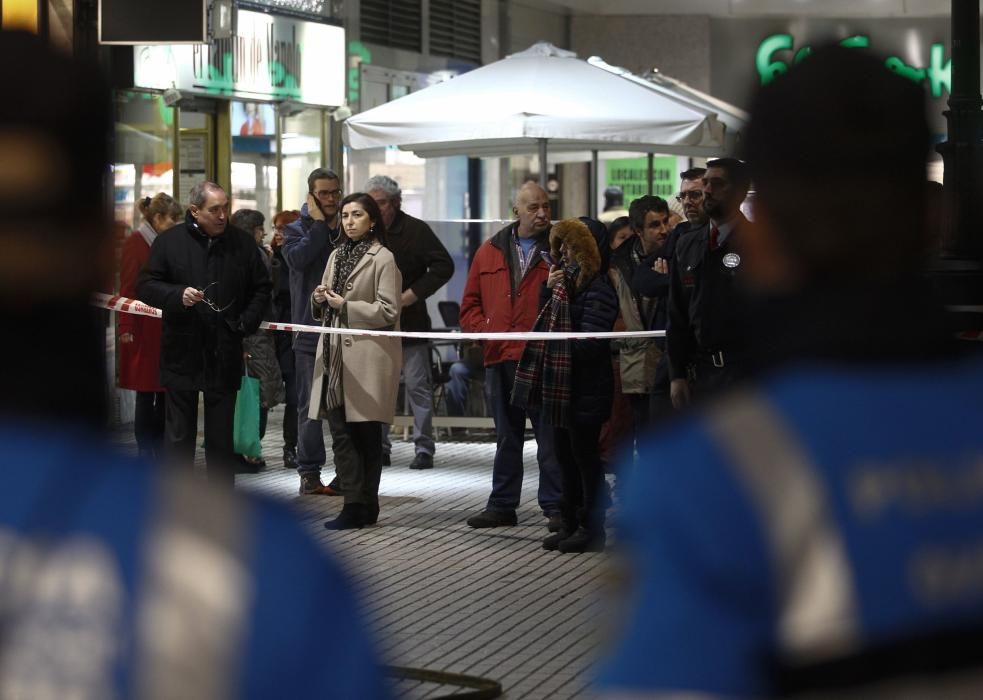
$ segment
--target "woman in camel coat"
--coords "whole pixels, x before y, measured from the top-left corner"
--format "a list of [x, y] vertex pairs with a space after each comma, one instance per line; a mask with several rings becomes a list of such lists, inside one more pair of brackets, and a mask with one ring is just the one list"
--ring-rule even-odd
[[[382, 463], [382, 426], [393, 421], [402, 359], [400, 338], [325, 333], [319, 341], [312, 384], [310, 418], [326, 419], [331, 411], [348, 432], [357, 456], [353, 464], [337, 465], [346, 501], [339, 517], [324, 524], [327, 529], [357, 528], [377, 522], [379, 510], [378, 492]], [[355, 193], [346, 197], [341, 204], [341, 225], [347, 239], [333, 251], [328, 261], [322, 280], [312, 295], [312, 313], [323, 325], [341, 328], [376, 330], [397, 330], [400, 307], [401, 277], [392, 254], [385, 246], [385, 228], [378, 206], [367, 194]]]

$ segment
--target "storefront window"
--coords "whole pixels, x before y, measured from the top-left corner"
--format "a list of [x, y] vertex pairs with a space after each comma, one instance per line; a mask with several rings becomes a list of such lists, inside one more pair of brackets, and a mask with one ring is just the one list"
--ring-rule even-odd
[[319, 110], [310, 109], [284, 118], [282, 137], [283, 199], [281, 205], [284, 210], [299, 209], [306, 199], [307, 191], [307, 177], [312, 170], [323, 166], [321, 148], [321, 114]]
[[231, 106], [232, 150], [231, 174], [232, 194], [232, 210], [245, 209], [254, 209], [263, 213], [269, 223], [276, 212], [277, 178], [275, 139], [275, 111], [270, 104], [238, 102], [232, 101]]
[[137, 205], [143, 198], [163, 192], [173, 195], [173, 109], [166, 106], [159, 95], [139, 92], [117, 92], [115, 96], [116, 107], [114, 177], [114, 216], [120, 227], [135, 228], [140, 224], [140, 213]]

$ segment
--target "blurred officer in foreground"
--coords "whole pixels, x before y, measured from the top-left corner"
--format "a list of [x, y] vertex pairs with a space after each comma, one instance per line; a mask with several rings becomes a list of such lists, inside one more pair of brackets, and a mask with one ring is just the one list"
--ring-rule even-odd
[[[0, 258], [0, 325], [32, 341], [31, 351], [3, 342], [0, 369], [0, 460], [5, 480], [0, 510], [0, 698], [386, 698], [351, 587], [286, 509], [258, 500], [247, 500], [189, 474], [166, 473], [112, 451], [103, 434], [107, 418], [103, 313], [87, 305], [91, 290], [103, 287], [113, 264], [110, 222], [104, 207], [112, 129], [109, 94], [95, 71], [53, 51], [35, 36], [0, 32], [0, 77], [18, 98], [0, 103], [0, 233], [6, 254]], [[314, 648], [338, 665], [326, 674], [312, 666]]]
[[[746, 230], [751, 279], [757, 284], [762, 329], [750, 329], [752, 346], [769, 348], [789, 368], [759, 375], [759, 383], [707, 407], [707, 411], [648, 444], [627, 494], [622, 534], [630, 557], [633, 588], [623, 635], [601, 678], [607, 697], [650, 697], [667, 692], [730, 698], [802, 693], [842, 697], [983, 697], [983, 491], [979, 475], [983, 461], [983, 361], [958, 357], [943, 317], [920, 280], [928, 257], [924, 178], [929, 143], [923, 87], [888, 71], [881, 60], [865, 51], [826, 46], [760, 91], [754, 103], [745, 147], [757, 193], [755, 224]], [[876, 214], [858, 219], [855, 212], [876, 202]], [[843, 167], [853, 161], [870, 168]]]

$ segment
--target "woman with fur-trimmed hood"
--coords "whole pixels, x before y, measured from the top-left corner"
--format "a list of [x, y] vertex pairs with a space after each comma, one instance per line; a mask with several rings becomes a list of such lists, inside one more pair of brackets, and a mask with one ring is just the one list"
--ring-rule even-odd
[[[605, 546], [604, 507], [599, 502], [602, 491], [603, 473], [599, 452], [600, 427], [609, 417], [613, 395], [613, 379], [609, 368], [610, 348], [608, 339], [584, 338], [528, 342], [517, 369], [512, 401], [517, 406], [540, 411], [554, 431], [557, 458], [561, 466], [563, 495], [561, 510], [564, 524], [560, 531], [547, 537], [542, 544], [545, 549], [566, 552], [601, 551]], [[619, 312], [617, 297], [605, 274], [601, 274], [603, 263], [598, 241], [584, 222], [577, 219], [566, 219], [554, 225], [549, 237], [552, 260], [549, 277], [541, 292], [541, 311], [533, 330], [553, 332], [610, 332]]]

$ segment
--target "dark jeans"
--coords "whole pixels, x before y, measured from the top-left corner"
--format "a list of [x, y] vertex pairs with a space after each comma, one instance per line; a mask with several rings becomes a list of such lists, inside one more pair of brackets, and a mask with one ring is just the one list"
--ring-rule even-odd
[[293, 350], [277, 354], [285, 387], [285, 402], [282, 429], [284, 448], [296, 449], [298, 440], [298, 392], [296, 367]]
[[[492, 491], [486, 508], [491, 511], [511, 511], [516, 509], [520, 501], [523, 476], [523, 461], [522, 457], [525, 432], [526, 411], [510, 404], [517, 362], [507, 361], [486, 368], [485, 388], [494, 421], [497, 439], [497, 448], [494, 461]], [[553, 432], [537, 413], [530, 412], [529, 416], [537, 442], [537, 457], [540, 474], [538, 494], [538, 502], [544, 514], [551, 515], [559, 512], [561, 496], [561, 477], [553, 443]]]
[[601, 501], [603, 474], [599, 451], [600, 423], [576, 423], [569, 428], [554, 428], [556, 454], [562, 473], [562, 484], [563, 492], [561, 512], [565, 526], [572, 533], [578, 526], [582, 526], [589, 531], [596, 532], [604, 527], [604, 507]]
[[650, 394], [627, 394], [632, 408], [632, 427], [634, 451], [640, 450], [641, 442], [650, 427]]
[[[295, 351], [295, 360], [297, 376], [297, 469], [299, 474], [310, 473], [319, 474], [326, 460], [322, 421], [308, 419], [309, 404], [311, 400], [318, 401], [319, 397], [311, 398], [311, 391], [315, 358], [313, 354], [301, 351]], [[349, 434], [344, 429], [342, 420], [341, 424], [329, 418], [328, 424], [332, 439], [332, 449], [336, 474], [342, 469], [343, 464], [356, 458]]]
[[135, 403], [134, 431], [139, 453], [152, 458], [158, 458], [162, 455], [165, 432], [165, 392], [137, 392]]
[[[233, 445], [233, 427], [236, 392], [206, 392], [204, 396], [204, 416], [205, 456], [209, 480], [229, 488], [233, 488], [236, 461]], [[199, 391], [167, 390], [166, 398], [165, 448], [169, 462], [181, 468], [193, 469], [197, 437]]]
[[328, 421], [341, 426], [348, 438], [353, 452], [353, 457], [338, 465], [338, 474], [344, 494], [344, 502], [370, 505], [378, 505], [378, 494], [382, 468], [382, 440], [381, 435], [383, 424], [377, 421], [353, 422], [346, 422], [344, 407], [338, 407], [329, 411]]

